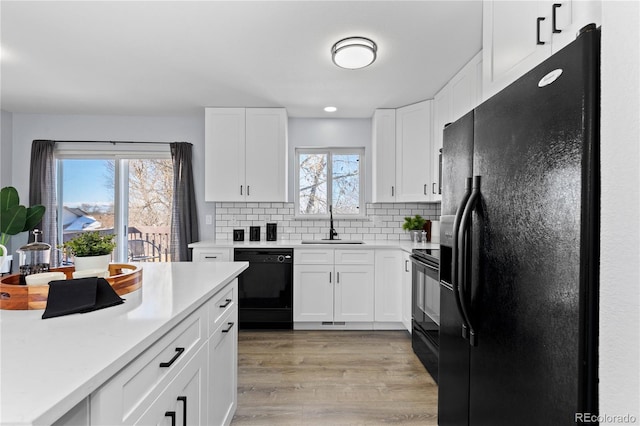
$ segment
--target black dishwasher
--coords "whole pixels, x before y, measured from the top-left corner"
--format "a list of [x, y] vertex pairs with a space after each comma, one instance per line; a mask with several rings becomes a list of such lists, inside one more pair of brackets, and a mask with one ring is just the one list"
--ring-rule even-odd
[[249, 268], [238, 277], [239, 299], [239, 329], [293, 329], [293, 249], [277, 249], [239, 248], [234, 250], [234, 261], [249, 261]]

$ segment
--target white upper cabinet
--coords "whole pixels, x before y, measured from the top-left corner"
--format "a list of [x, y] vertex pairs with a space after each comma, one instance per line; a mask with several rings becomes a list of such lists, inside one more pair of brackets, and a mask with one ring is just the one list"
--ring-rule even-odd
[[287, 201], [287, 112], [281, 108], [205, 108], [205, 201]]
[[281, 108], [251, 108], [246, 110], [246, 167], [245, 172], [247, 189], [246, 194], [246, 201], [287, 201], [287, 169], [288, 165], [287, 144], [287, 119], [286, 110]]
[[547, 0], [531, 1], [512, 1], [484, 0], [483, 5], [483, 98], [487, 99], [492, 96], [574, 39], [578, 30], [588, 23], [600, 23], [600, 1], [551, 1]]
[[245, 184], [245, 108], [205, 108], [205, 201], [244, 201], [244, 197], [240, 190]]
[[432, 186], [433, 182], [432, 169], [433, 165], [432, 140], [432, 99], [396, 109], [396, 202], [425, 202], [432, 201]]
[[396, 198], [396, 151], [396, 109], [380, 109], [375, 111], [372, 121], [372, 153], [373, 169], [372, 202], [394, 202]]
[[433, 102], [433, 138], [432, 181], [437, 184], [432, 186], [432, 200], [437, 201], [441, 200], [440, 179], [440, 163], [439, 159], [440, 151], [443, 145], [443, 130], [446, 124], [454, 122], [477, 106], [482, 100], [481, 90], [482, 74], [482, 53], [480, 52], [469, 61], [435, 96]]

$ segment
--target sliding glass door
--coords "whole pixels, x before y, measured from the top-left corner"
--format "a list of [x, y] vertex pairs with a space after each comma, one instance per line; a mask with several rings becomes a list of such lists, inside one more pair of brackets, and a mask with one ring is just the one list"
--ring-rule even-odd
[[173, 188], [173, 174], [171, 160], [166, 158], [61, 158], [58, 162], [58, 195], [59, 241], [66, 241], [81, 232], [93, 231], [116, 234], [118, 243], [112, 259], [117, 262], [136, 261], [170, 261], [169, 251], [172, 192]]

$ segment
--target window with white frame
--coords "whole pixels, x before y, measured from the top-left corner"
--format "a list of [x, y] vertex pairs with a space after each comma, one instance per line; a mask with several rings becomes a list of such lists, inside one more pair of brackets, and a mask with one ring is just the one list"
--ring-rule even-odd
[[89, 231], [117, 235], [117, 245], [113, 255], [115, 261], [170, 261], [170, 232], [173, 189], [173, 170], [170, 153], [166, 144], [128, 144], [107, 150], [104, 143], [71, 143], [59, 142], [55, 154], [57, 161], [57, 190], [59, 226], [58, 241], [66, 241], [79, 233]]
[[295, 201], [296, 216], [303, 217], [323, 217], [329, 215], [329, 207], [331, 204], [333, 214], [339, 216], [360, 216], [364, 214], [364, 166], [364, 148], [298, 148], [296, 152], [296, 168]]

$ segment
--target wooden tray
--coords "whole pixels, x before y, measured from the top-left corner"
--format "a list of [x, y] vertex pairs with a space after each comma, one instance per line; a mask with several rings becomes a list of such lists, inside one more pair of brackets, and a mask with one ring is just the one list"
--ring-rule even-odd
[[[30, 310], [45, 309], [47, 302], [49, 288], [49, 284], [39, 285], [19, 285], [20, 274], [13, 274], [0, 279], [0, 309], [13, 310]], [[109, 272], [110, 276], [106, 278], [118, 295], [123, 295], [139, 289], [142, 285], [142, 268], [129, 264], [113, 263], [109, 265]], [[73, 279], [72, 274], [76, 268], [70, 265], [69, 267], [53, 268], [50, 272], [64, 272], [68, 279]], [[131, 270], [123, 273], [123, 269]]]

